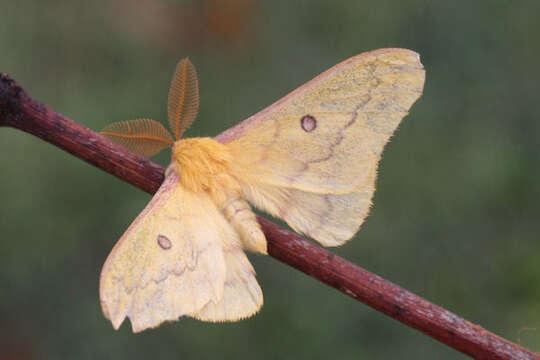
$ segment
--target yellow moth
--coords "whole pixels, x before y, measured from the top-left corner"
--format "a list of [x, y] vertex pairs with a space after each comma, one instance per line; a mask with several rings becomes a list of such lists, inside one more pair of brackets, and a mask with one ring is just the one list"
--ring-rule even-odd
[[174, 139], [160, 122], [144, 119], [114, 123], [106, 127], [101, 133], [136, 153], [148, 157], [167, 147], [172, 146], [172, 158], [163, 183], [148, 205], [124, 233], [105, 262], [100, 278], [100, 300], [104, 314], [117, 330], [127, 316], [135, 333], [185, 315], [206, 321], [234, 321], [251, 316], [259, 310], [263, 302], [262, 292], [255, 278], [255, 272], [242, 249], [265, 254], [267, 250], [266, 239], [249, 204], [286, 221], [294, 230], [328, 246], [340, 246], [356, 233], [368, 213], [375, 187], [376, 169], [384, 147], [402, 119], [422, 93], [425, 74], [417, 53], [403, 49], [382, 49], [355, 56], [333, 67], [262, 111], [215, 138], [180, 138], [196, 117], [199, 105], [198, 82], [195, 68], [187, 58], [178, 63], [171, 85], [168, 100], [168, 118]]

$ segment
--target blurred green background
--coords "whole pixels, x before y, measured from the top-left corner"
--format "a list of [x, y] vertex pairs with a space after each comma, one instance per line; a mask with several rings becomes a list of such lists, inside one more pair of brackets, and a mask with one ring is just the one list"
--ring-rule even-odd
[[[427, 0], [305, 1], [164, 1], [152, 0], [40, 1], [3, 1], [0, 11], [0, 71], [9, 73], [34, 97], [85, 126], [98, 130], [110, 122], [146, 116], [166, 122], [166, 96], [176, 61], [189, 55], [199, 71], [201, 105], [199, 118], [186, 136], [215, 135], [258, 111], [331, 66], [357, 53], [384, 47], [405, 47], [420, 53], [427, 72], [425, 91], [387, 148], [381, 163], [373, 210], [356, 238], [334, 252], [504, 337], [540, 352], [540, 127], [540, 1], [431, 1]], [[246, 358], [275, 359], [461, 359], [465, 356], [268, 257], [250, 255], [266, 297], [261, 313], [249, 320], [230, 324], [208, 324], [186, 318], [134, 336], [127, 322], [116, 332], [101, 313], [98, 298], [98, 278], [102, 264], [117, 239], [150, 199], [149, 195], [30, 135], [8, 128], [0, 128], [0, 346], [2, 359], [141, 359], [154, 358], [211, 359]], [[169, 151], [159, 155], [156, 161], [167, 164]]]

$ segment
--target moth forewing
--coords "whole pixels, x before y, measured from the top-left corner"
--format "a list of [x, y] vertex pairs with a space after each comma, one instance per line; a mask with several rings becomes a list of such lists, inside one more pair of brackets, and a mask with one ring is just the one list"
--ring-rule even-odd
[[229, 146], [235, 160], [235, 169], [247, 199], [261, 209], [286, 221], [293, 229], [329, 246], [341, 245], [355, 234], [369, 212], [374, 191], [377, 167], [385, 145], [414, 102], [420, 97], [423, 89], [425, 73], [417, 53], [403, 49], [381, 49], [352, 57], [333, 67], [257, 114], [217, 137]]

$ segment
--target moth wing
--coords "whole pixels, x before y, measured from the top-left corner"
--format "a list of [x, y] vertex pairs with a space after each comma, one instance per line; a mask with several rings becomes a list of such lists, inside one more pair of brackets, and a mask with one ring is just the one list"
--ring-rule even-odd
[[130, 318], [134, 333], [157, 326], [165, 321], [176, 320], [183, 315], [190, 315], [198, 312], [210, 302], [219, 302], [223, 297], [226, 274], [226, 267], [223, 243], [239, 242], [237, 235], [209, 198], [205, 195], [194, 194], [183, 189], [176, 174], [171, 173], [142, 213], [138, 216], [118, 242], [105, 262], [100, 279], [100, 298], [103, 312], [117, 330], [126, 317]]
[[200, 320], [217, 322], [224, 321], [235, 321], [252, 316], [260, 309], [263, 303], [263, 296], [262, 291], [255, 278], [255, 271], [246, 256], [239, 243], [228, 242], [224, 248], [224, 253], [227, 270], [222, 299], [217, 302], [211, 301], [201, 310], [191, 316]]
[[233, 172], [242, 183], [247, 199], [258, 207], [285, 220], [297, 231], [304, 233], [326, 245], [339, 245], [355, 234], [369, 210], [374, 190], [377, 166], [385, 145], [414, 102], [421, 96], [425, 75], [418, 53], [403, 49], [382, 49], [355, 56], [335, 66], [262, 111], [222, 134], [216, 139], [227, 144], [235, 159]]
[[371, 183], [384, 147], [402, 119], [422, 93], [425, 74], [417, 53], [403, 49], [383, 49], [355, 56], [331, 68], [272, 105], [217, 137], [219, 141], [227, 143], [240, 167], [269, 184], [318, 193], [347, 193], [355, 191]]
[[370, 210], [373, 189], [369, 187], [346, 194], [323, 194], [253, 182], [249, 184], [244, 184], [243, 189], [244, 196], [254, 205], [274, 216], [284, 220], [297, 232], [308, 236], [318, 241], [325, 246], [339, 246], [351, 238], [358, 230]]

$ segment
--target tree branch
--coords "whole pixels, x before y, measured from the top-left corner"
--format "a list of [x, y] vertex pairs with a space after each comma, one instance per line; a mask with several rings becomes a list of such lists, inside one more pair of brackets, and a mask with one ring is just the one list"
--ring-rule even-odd
[[[327, 284], [377, 310], [465, 354], [478, 359], [540, 359], [538, 355], [516, 344], [502, 338], [374, 274], [339, 257], [294, 233], [279, 226], [264, 218], [259, 217], [259, 221], [267, 238], [269, 255]], [[10, 126], [34, 135], [61, 148], [82, 159], [151, 194], [156, 192], [164, 178], [164, 169], [159, 165], [130, 153], [102, 136], [56, 112], [27, 95], [18, 84], [4, 74], [0, 74], [0, 126]]]

